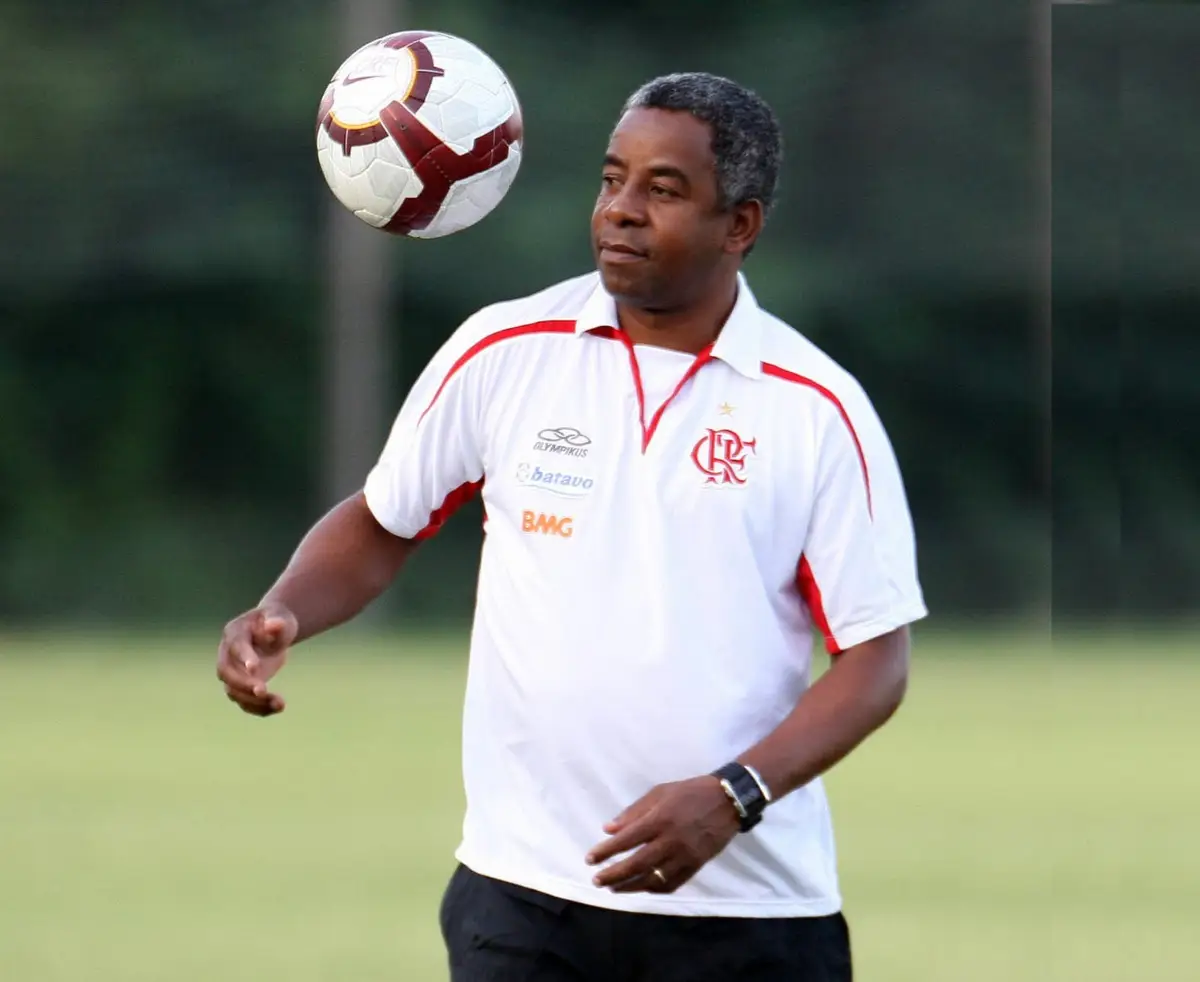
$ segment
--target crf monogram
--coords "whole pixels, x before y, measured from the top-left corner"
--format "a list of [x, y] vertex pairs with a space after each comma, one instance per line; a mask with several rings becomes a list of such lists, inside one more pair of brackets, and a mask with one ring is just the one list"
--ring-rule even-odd
[[528, 533], [538, 533], [568, 538], [573, 535], [572, 518], [537, 513], [527, 510], [522, 513], [522, 531]]
[[746, 452], [756, 453], [756, 439], [745, 440], [731, 429], [709, 429], [693, 448], [690, 458], [706, 476], [705, 484], [745, 484], [747, 479], [744, 475]]

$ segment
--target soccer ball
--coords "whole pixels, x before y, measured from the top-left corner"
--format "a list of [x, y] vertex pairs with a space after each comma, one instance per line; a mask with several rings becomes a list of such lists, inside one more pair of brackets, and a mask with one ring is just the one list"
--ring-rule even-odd
[[511, 187], [520, 165], [523, 131], [519, 103], [507, 76], [491, 58], [471, 42], [443, 33], [413, 31], [389, 34], [359, 48], [336, 71], [325, 90], [317, 116], [316, 139], [320, 168], [336, 199], [367, 224], [390, 233], [417, 238], [437, 238], [471, 227], [495, 209]]

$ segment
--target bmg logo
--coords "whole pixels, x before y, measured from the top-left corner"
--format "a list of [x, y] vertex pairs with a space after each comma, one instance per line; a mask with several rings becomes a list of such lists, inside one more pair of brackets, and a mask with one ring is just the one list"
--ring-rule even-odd
[[570, 538], [573, 534], [573, 519], [569, 517], [561, 517], [525, 510], [522, 514], [522, 532], [549, 535], [565, 538]]

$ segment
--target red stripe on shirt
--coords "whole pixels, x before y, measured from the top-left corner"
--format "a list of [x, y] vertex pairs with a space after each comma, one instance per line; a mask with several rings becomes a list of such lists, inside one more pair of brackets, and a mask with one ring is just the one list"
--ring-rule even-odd
[[[813, 379], [795, 373], [776, 365], [764, 362], [762, 368], [764, 374], [813, 389], [833, 404], [850, 432], [859, 460], [865, 484], [869, 512], [872, 512], [871, 488], [868, 466], [862, 446], [855, 428], [844, 406], [834, 393]], [[796, 579], [797, 586], [811, 614], [815, 626], [822, 634], [827, 652], [831, 655], [839, 654], [841, 649], [835, 638], [825, 609], [821, 591], [806, 556], [801, 555], [797, 568]]]
[[[429, 403], [421, 415], [421, 420], [430, 411], [452, 377], [473, 358], [494, 344], [516, 337], [538, 334], [550, 334], [571, 333], [575, 330], [575, 321], [557, 320], [536, 322], [502, 329], [486, 336], [469, 347], [451, 366], [442, 380]], [[424, 540], [433, 537], [455, 512], [478, 493], [484, 482], [480, 480], [465, 483], [449, 492], [441, 505], [432, 512], [426, 526], [413, 537], [417, 540]]]
[[429, 412], [452, 377], [473, 358], [494, 344], [516, 337], [537, 334], [557, 334], [574, 333], [576, 324], [575, 320], [555, 320], [538, 322], [502, 329], [486, 336], [468, 348], [452, 365], [446, 374], [428, 405], [422, 413], [421, 420]]
[[473, 498], [483, 485], [483, 480], [472, 482], [467, 482], [456, 488], [448, 494], [441, 505], [431, 513], [430, 518], [425, 527], [412, 537], [417, 541], [424, 541], [434, 536], [451, 516], [464, 504]]
[[800, 592], [811, 614], [813, 622], [823, 636], [827, 652], [831, 655], [839, 654], [841, 649], [834, 637], [824, 606], [822, 594], [806, 557], [802, 553], [797, 570], [796, 581]]
[[590, 329], [590, 333], [600, 337], [621, 341], [627, 349], [638, 405], [639, 417], [642, 433], [642, 452], [645, 453], [655, 433], [663, 414], [688, 381], [692, 379], [699, 370], [712, 359], [713, 344], [709, 343], [700, 351], [668, 397], [657, 409], [647, 425], [644, 388], [634, 343], [628, 334], [621, 329], [607, 326]]
[[776, 365], [764, 362], [761, 367], [764, 374], [809, 387], [819, 393], [833, 404], [848, 428], [858, 455], [866, 487], [869, 512], [872, 512], [871, 489], [868, 467], [863, 449], [855, 428], [841, 401], [829, 389], [812, 379], [792, 372]]

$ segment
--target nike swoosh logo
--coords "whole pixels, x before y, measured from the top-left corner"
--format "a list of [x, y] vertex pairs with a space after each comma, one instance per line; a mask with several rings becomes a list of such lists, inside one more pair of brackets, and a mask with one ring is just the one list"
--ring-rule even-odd
[[373, 74], [371, 75], [347, 77], [342, 82], [343, 85], [349, 85], [369, 79], [375, 79], [385, 77], [377, 74]]

